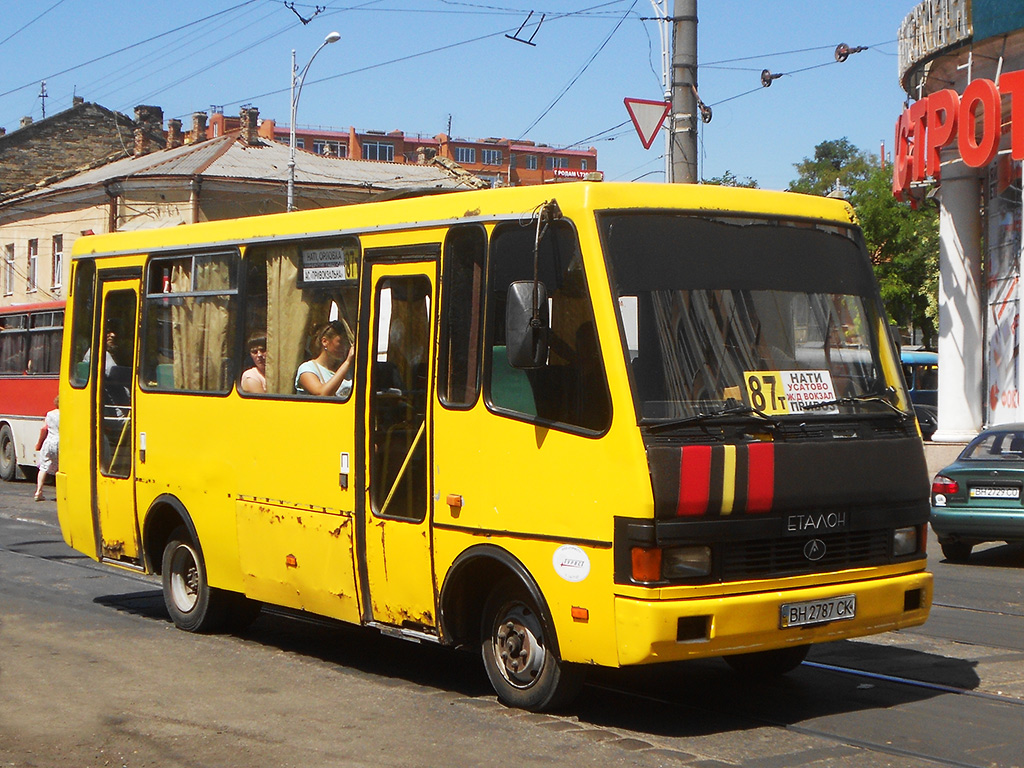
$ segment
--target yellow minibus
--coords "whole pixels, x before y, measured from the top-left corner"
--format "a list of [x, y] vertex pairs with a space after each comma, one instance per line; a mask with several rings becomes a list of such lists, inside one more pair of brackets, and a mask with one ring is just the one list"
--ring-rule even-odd
[[446, 194], [82, 238], [75, 242], [60, 391], [62, 416], [58, 511], [67, 544], [106, 564], [161, 576], [167, 610], [177, 627], [196, 632], [243, 629], [266, 603], [317, 614], [422, 642], [477, 647], [501, 702], [541, 711], [568, 703], [591, 666], [620, 667], [720, 655], [745, 674], [780, 674], [801, 663], [810, 644], [922, 624], [931, 606], [932, 578], [925, 568], [928, 483], [922, 444], [862, 237], [847, 202], [784, 193], [708, 186], [580, 183]]

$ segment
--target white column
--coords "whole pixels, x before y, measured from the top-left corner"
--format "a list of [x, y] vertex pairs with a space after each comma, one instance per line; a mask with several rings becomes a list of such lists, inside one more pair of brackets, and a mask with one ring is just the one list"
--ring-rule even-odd
[[940, 442], [958, 442], [972, 439], [982, 429], [984, 416], [983, 365], [984, 348], [983, 315], [981, 304], [981, 188], [978, 173], [958, 162], [943, 167], [939, 193], [940, 219], [939, 338], [938, 428], [933, 439]]

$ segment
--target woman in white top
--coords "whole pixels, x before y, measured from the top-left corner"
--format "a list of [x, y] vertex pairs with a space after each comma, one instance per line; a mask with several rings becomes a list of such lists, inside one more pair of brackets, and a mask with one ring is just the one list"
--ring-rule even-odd
[[317, 357], [301, 364], [296, 372], [295, 387], [298, 394], [347, 397], [351, 391], [352, 385], [350, 374], [354, 357], [354, 346], [349, 343], [344, 323], [338, 321], [332, 321], [323, 328], [317, 337], [321, 350]]

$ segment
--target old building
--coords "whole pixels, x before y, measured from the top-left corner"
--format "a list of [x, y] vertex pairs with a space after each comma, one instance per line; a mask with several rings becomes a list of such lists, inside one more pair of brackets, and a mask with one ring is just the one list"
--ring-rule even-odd
[[[169, 121], [166, 137], [150, 129], [163, 123], [159, 108], [149, 107], [138, 112], [133, 133], [124, 137], [134, 156], [33, 185], [0, 199], [0, 306], [63, 298], [68, 276], [68, 255], [75, 240], [84, 234], [173, 225], [285, 211], [289, 147], [258, 136], [258, 110], [243, 108], [237, 129], [211, 138], [208, 133], [205, 113], [196, 113], [191, 130], [182, 133], [180, 121]], [[438, 159], [421, 165], [347, 160], [298, 151], [295, 172], [295, 203], [298, 208], [331, 206], [364, 201], [383, 196], [478, 188], [486, 185], [451, 162]]]
[[[9, 133], [0, 133], [0, 198], [42, 181], [73, 170], [102, 164], [134, 154], [134, 133], [139, 124], [127, 116], [76, 97], [71, 108], [36, 122], [23, 118], [21, 127]], [[145, 127], [144, 133], [150, 141], [162, 142], [162, 125], [149, 123]]]

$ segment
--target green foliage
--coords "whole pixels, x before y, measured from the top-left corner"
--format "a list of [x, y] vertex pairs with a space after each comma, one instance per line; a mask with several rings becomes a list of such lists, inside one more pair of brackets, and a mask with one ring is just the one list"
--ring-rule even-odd
[[818, 195], [826, 195], [838, 186], [843, 191], [849, 191], [859, 182], [866, 178], [872, 165], [877, 163], [876, 159], [859, 150], [845, 138], [825, 141], [816, 146], [814, 158], [806, 158], [795, 166], [799, 174], [799, 178], [789, 184], [789, 191]]
[[801, 176], [790, 184], [790, 191], [824, 195], [835, 188], [837, 181], [844, 195], [853, 205], [864, 233], [866, 245], [890, 319], [903, 329], [913, 327], [921, 330], [926, 345], [934, 347], [938, 318], [937, 296], [939, 263], [938, 211], [934, 203], [926, 200], [917, 211], [893, 198], [891, 190], [891, 167], [883, 168], [877, 157], [864, 154], [844, 138], [817, 144], [814, 159], [806, 158], [795, 166]]
[[733, 187], [758, 188], [758, 182], [749, 176], [740, 179], [728, 169], [722, 175], [708, 179], [704, 179], [701, 183]]

